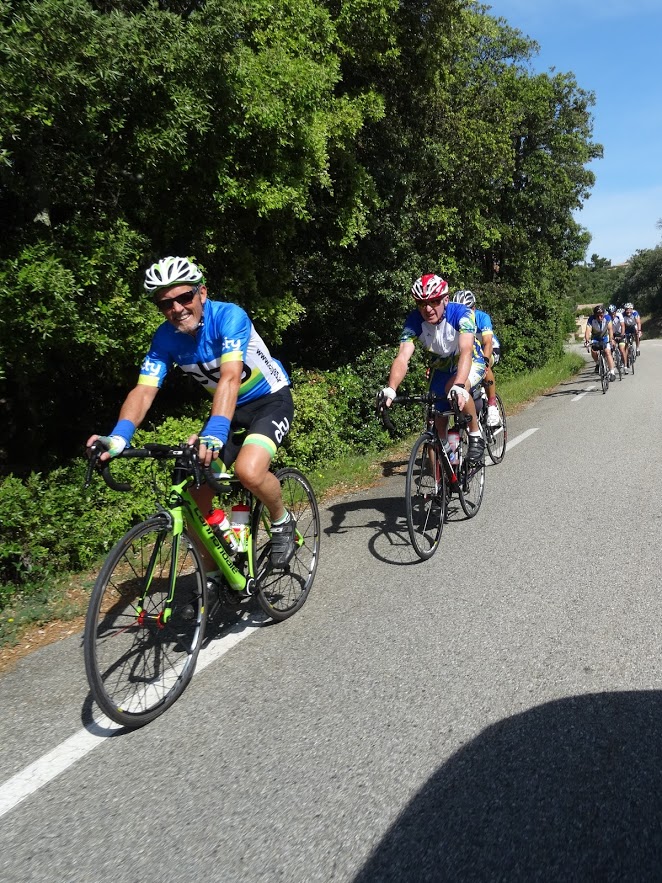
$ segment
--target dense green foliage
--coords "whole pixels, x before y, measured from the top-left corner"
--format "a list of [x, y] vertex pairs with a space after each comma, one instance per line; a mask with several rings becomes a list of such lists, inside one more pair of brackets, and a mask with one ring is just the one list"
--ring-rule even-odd
[[[546, 314], [553, 315], [570, 267], [583, 253], [587, 237], [571, 219], [593, 182], [587, 163], [601, 152], [591, 140], [590, 95], [578, 87], [571, 73], [532, 74], [526, 64], [536, 45], [468, 0], [288, 0], [159, 0], [1, 0], [0, 5], [0, 298], [4, 320], [0, 332], [0, 400], [7, 434], [0, 453], [4, 473], [27, 474], [35, 462], [50, 470], [75, 453], [90, 431], [113, 423], [118, 402], [129, 387], [157, 318], [139, 293], [144, 264], [165, 253], [187, 253], [204, 264], [212, 290], [245, 306], [288, 365], [318, 371], [354, 363], [363, 351], [394, 341], [413, 277], [432, 268], [440, 271], [457, 287], [490, 283], [512, 286], [520, 298], [513, 331], [527, 337], [544, 300]], [[559, 335], [550, 321], [537, 347], [514, 350], [513, 368], [533, 366], [557, 349]], [[182, 388], [176, 381], [159, 404], [159, 419], [169, 413]], [[510, 316], [509, 306], [502, 317], [494, 297], [495, 322]]]
[[662, 245], [653, 249], [639, 250], [630, 259], [627, 267], [616, 293], [617, 300], [619, 304], [632, 301], [640, 314], [651, 312], [659, 313], [662, 309]]
[[[557, 355], [569, 326], [576, 282], [571, 267], [582, 258], [589, 237], [571, 216], [587, 197], [594, 178], [587, 165], [602, 152], [592, 140], [591, 95], [580, 88], [571, 73], [532, 74], [528, 63], [537, 45], [469, 0], [36, 0], [0, 0], [0, 418], [5, 429], [0, 447], [0, 568], [6, 585], [48, 566], [83, 566], [142, 504], [111, 504], [111, 525], [96, 526], [91, 511], [106, 511], [105, 497], [80, 495], [80, 465], [69, 465], [90, 433], [111, 428], [159, 317], [140, 289], [143, 267], [162, 254], [189, 254], [204, 266], [212, 294], [241, 303], [296, 379], [297, 425], [282, 456], [306, 468], [350, 450], [364, 450], [381, 440], [371, 412], [375, 390], [385, 381], [414, 277], [431, 270], [443, 273], [454, 288], [474, 287], [503, 341], [503, 373], [528, 370]], [[198, 429], [207, 405], [187, 381], [173, 375], [160, 395], [144, 430], [178, 442], [186, 434], [163, 420], [181, 414]], [[81, 532], [90, 539], [74, 550], [66, 536]], [[410, 382], [423, 383], [419, 365]]]

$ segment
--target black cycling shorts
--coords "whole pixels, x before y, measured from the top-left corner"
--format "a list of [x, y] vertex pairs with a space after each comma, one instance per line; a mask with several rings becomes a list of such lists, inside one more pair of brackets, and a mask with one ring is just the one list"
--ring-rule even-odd
[[290, 388], [286, 387], [237, 408], [232, 419], [229, 436], [221, 454], [221, 458], [225, 466], [229, 467], [235, 460], [243, 444], [256, 444], [266, 449], [272, 458], [291, 428], [294, 411], [294, 406]]

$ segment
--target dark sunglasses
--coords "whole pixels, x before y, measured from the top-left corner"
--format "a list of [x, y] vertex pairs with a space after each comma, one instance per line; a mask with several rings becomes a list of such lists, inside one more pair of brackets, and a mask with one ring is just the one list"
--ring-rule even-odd
[[175, 303], [184, 306], [190, 305], [194, 298], [199, 293], [199, 286], [196, 286], [188, 291], [174, 297], [160, 300], [155, 302], [156, 307], [161, 311], [165, 313], [171, 309]]
[[439, 306], [442, 302], [444, 298], [435, 298], [437, 299], [432, 299], [417, 301], [417, 306], [430, 306], [435, 307]]

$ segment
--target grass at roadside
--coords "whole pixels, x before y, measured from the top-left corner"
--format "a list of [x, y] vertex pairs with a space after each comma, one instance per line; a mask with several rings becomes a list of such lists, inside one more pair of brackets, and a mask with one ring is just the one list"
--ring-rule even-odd
[[[77, 629], [83, 625], [79, 618], [84, 614], [95, 575], [94, 571], [90, 573], [61, 575], [49, 584], [47, 594], [30, 598], [30, 602], [21, 603], [20, 599], [0, 615], [0, 648], [11, 648], [19, 644], [32, 649], [71, 632], [66, 623]], [[384, 462], [408, 457], [411, 440], [403, 440], [385, 450], [376, 450], [365, 454], [348, 456], [339, 461], [309, 471], [309, 477], [320, 501], [372, 486], [380, 480], [384, 473]], [[507, 380], [500, 380], [497, 373], [497, 387], [508, 414], [514, 413], [522, 406], [580, 370], [586, 362], [579, 354], [566, 353], [562, 358], [526, 375]]]

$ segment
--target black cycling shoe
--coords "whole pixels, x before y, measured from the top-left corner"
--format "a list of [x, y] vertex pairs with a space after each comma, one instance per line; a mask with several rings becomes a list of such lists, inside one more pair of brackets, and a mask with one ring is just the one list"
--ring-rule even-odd
[[270, 561], [273, 568], [285, 568], [294, 554], [296, 547], [296, 522], [293, 516], [289, 513], [289, 520], [281, 524], [271, 525], [271, 540]]
[[485, 446], [485, 440], [480, 436], [469, 436], [468, 457], [469, 461], [473, 463], [480, 463], [483, 461]]

